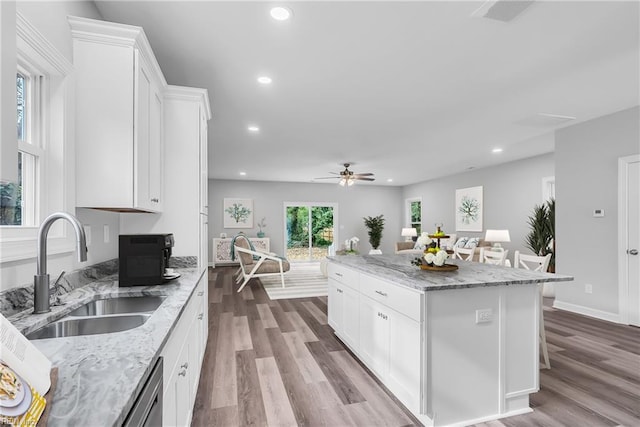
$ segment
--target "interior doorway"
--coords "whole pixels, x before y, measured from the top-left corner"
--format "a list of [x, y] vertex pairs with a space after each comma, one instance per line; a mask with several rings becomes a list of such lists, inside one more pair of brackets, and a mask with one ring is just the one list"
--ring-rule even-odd
[[620, 322], [640, 327], [640, 197], [640, 155], [623, 157], [619, 159], [619, 204], [618, 228], [619, 232], [619, 294]]
[[337, 204], [329, 203], [285, 202], [284, 206], [285, 220], [284, 228], [285, 232], [285, 238], [286, 257], [290, 262], [318, 262], [329, 254], [332, 247], [337, 238]]

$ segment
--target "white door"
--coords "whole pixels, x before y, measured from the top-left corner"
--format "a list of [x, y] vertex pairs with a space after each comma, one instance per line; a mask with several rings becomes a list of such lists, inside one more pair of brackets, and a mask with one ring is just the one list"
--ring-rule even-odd
[[631, 325], [640, 326], [640, 192], [640, 155], [624, 157], [619, 160], [619, 184], [620, 188], [619, 207], [620, 211], [619, 216], [619, 238], [621, 247], [620, 254], [620, 295], [621, 321]]

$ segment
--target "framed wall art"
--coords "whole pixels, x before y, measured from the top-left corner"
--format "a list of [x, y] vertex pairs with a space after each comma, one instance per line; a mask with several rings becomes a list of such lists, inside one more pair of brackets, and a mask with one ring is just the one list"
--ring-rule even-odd
[[224, 198], [223, 205], [223, 216], [224, 220], [223, 223], [224, 228], [253, 228], [253, 219], [254, 215], [253, 208], [253, 199], [228, 198]]
[[483, 186], [478, 186], [461, 189], [457, 189], [455, 198], [456, 202], [455, 208], [456, 222], [456, 231], [468, 231], [481, 232], [483, 228]]

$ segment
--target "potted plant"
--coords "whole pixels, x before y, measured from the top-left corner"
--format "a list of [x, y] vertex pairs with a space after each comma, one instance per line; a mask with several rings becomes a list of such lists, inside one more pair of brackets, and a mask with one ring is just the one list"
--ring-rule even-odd
[[363, 217], [365, 225], [368, 229], [369, 242], [373, 249], [372, 253], [382, 253], [379, 249], [381, 239], [384, 226], [384, 221], [383, 214], [375, 217]]
[[555, 199], [551, 199], [544, 204], [534, 206], [532, 214], [528, 219], [530, 230], [526, 237], [525, 244], [533, 253], [539, 256], [544, 256], [550, 253], [552, 254], [548, 271], [555, 272]]
[[260, 222], [256, 223], [259, 228], [257, 235], [258, 238], [263, 238], [265, 235], [263, 231], [263, 228], [267, 228], [265, 227], [267, 226], [265, 221], [267, 217], [263, 217]]

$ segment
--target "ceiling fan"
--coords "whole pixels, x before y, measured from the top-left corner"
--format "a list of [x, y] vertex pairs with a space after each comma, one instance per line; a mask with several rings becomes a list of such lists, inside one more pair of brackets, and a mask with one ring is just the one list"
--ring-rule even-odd
[[344, 186], [350, 186], [354, 184], [356, 180], [369, 181], [374, 181], [373, 173], [355, 173], [347, 168], [351, 167], [351, 163], [345, 163], [342, 165], [346, 168], [342, 171], [338, 172], [328, 172], [337, 176], [315, 178], [318, 179], [339, 179], [339, 185]]

